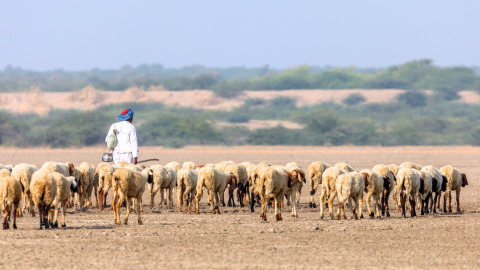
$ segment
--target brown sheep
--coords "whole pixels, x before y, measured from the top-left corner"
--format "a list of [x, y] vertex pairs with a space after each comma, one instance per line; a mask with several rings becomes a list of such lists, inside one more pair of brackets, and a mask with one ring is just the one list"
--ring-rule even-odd
[[460, 208], [460, 193], [462, 188], [469, 184], [467, 178], [464, 173], [460, 173], [457, 169], [450, 165], [446, 165], [440, 169], [441, 174], [447, 179], [446, 187], [444, 197], [444, 213], [447, 213], [446, 202], [447, 204], [447, 197], [449, 201], [448, 213], [452, 213], [451, 200], [451, 192], [453, 189], [456, 193], [457, 210], [456, 208], [457, 213], [461, 211]]

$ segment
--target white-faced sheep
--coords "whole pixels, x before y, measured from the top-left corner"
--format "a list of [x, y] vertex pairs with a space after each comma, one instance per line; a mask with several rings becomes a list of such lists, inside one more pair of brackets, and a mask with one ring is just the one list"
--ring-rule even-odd
[[405, 163], [400, 164], [400, 168], [410, 168], [418, 170], [420, 170], [424, 167], [421, 165], [410, 162], [403, 162]]
[[[199, 214], [199, 203], [203, 194], [203, 186], [207, 189], [208, 193], [208, 197], [211, 208], [213, 214], [220, 214], [219, 206], [221, 202], [221, 197], [224, 192], [227, 185], [230, 185], [230, 188], [234, 189], [236, 185], [237, 180], [234, 174], [227, 174], [217, 169], [209, 167], [204, 167], [198, 173], [196, 201], [196, 206], [197, 214]], [[213, 201], [215, 198], [215, 204]]]
[[51, 205], [51, 209], [49, 213], [49, 222], [51, 227], [56, 228], [58, 227], [58, 210], [59, 204], [61, 204], [62, 214], [62, 220], [61, 227], [66, 227], [65, 220], [66, 208], [68, 201], [70, 197], [70, 193], [75, 193], [77, 190], [77, 185], [74, 177], [66, 177], [59, 173], [53, 171], [52, 175], [56, 183], [57, 189], [55, 198]]
[[388, 202], [390, 193], [394, 190], [395, 184], [396, 179], [393, 173], [389, 170], [388, 166], [382, 164], [378, 164], [372, 168], [372, 171], [380, 175], [383, 179], [383, 190], [381, 195], [382, 215], [385, 216], [390, 217], [389, 208]]
[[461, 188], [469, 184], [467, 178], [464, 173], [460, 173], [457, 169], [450, 165], [446, 165], [440, 169], [441, 174], [446, 177], [447, 180], [445, 193], [444, 198], [444, 213], [447, 213], [446, 203], [448, 197], [449, 201], [448, 213], [452, 213], [451, 200], [451, 191], [455, 191], [456, 193], [457, 210], [456, 208], [457, 213], [461, 211], [460, 206], [460, 196]]
[[24, 189], [23, 185], [12, 177], [7, 175], [0, 180], [0, 197], [1, 201], [0, 201], [2, 212], [4, 216], [3, 229], [5, 230], [9, 229], [9, 224], [8, 222], [10, 218], [10, 213], [13, 213], [13, 229], [17, 229], [16, 223], [16, 219], [17, 215], [16, 213], [20, 203]]
[[141, 198], [145, 190], [145, 186], [148, 179], [150, 173], [150, 169], [145, 169], [140, 173], [124, 168], [119, 168], [115, 170], [113, 176], [113, 180], [112, 182], [115, 195], [113, 199], [114, 211], [114, 220], [117, 225], [121, 226], [120, 217], [120, 206], [126, 198], [127, 206], [126, 204], [127, 214], [124, 220], [124, 224], [127, 224], [129, 216], [131, 212], [131, 204], [133, 203], [133, 199], [136, 199], [135, 210], [138, 216], [138, 224], [142, 225], [143, 223], [141, 219], [140, 208]]
[[407, 198], [409, 200], [411, 208], [411, 217], [416, 216], [415, 206], [416, 208], [415, 200], [418, 196], [421, 181], [420, 180], [420, 176], [415, 169], [407, 168], [401, 168], [397, 174], [396, 189], [400, 196], [401, 207], [402, 213], [402, 217], [406, 217], [405, 211]]
[[[367, 213], [371, 218], [375, 217], [377, 218], [381, 218], [381, 212], [380, 197], [384, 189], [384, 179], [378, 174], [369, 170], [363, 170], [360, 172], [365, 179], [365, 191], [367, 194], [365, 200], [366, 205], [367, 203]], [[374, 213], [370, 210], [371, 205], [370, 203], [370, 199], [373, 199], [374, 207]], [[363, 218], [363, 212], [360, 216], [360, 218]], [[363, 205], [363, 197], [361, 203]]]
[[[27, 203], [28, 205], [28, 209], [34, 218], [35, 214], [33, 207], [33, 203], [31, 195], [30, 184], [32, 176], [38, 169], [36, 167], [26, 164], [22, 163], [17, 165], [13, 168], [11, 176], [22, 184], [24, 188], [24, 208], [27, 209]], [[20, 212], [20, 217], [21, 215], [21, 210]]]
[[[115, 167], [114, 167], [108, 163], [103, 162], [99, 164], [96, 168], [94, 177], [98, 182], [98, 194], [100, 210], [104, 210], [104, 205], [106, 205], [106, 200], [109, 189], [112, 187], [112, 177], [115, 170]], [[113, 206], [112, 209], [113, 211]]]
[[310, 192], [310, 196], [311, 194], [309, 206], [311, 208], [316, 208], [316, 204], [314, 199], [314, 195], [315, 195], [320, 184], [322, 184], [322, 177], [323, 173], [327, 168], [331, 167], [329, 164], [323, 163], [319, 161], [316, 161], [311, 163], [308, 169], [308, 177]]
[[334, 219], [333, 208], [333, 201], [336, 196], [336, 189], [335, 184], [337, 179], [339, 175], [347, 173], [345, 171], [336, 167], [331, 167], [326, 169], [322, 175], [322, 192], [320, 198], [320, 218], [323, 219], [324, 217], [324, 202], [326, 197], [327, 199], [331, 218]]
[[158, 206], [160, 208], [162, 208], [162, 203], [164, 200], [164, 191], [168, 192], [168, 202], [167, 209], [171, 209], [173, 206], [173, 190], [177, 184], [177, 174], [173, 168], [165, 166], [157, 165], [153, 165], [149, 168], [153, 171], [153, 181], [148, 183], [148, 188], [150, 196], [150, 207], [153, 208], [154, 206], [154, 199], [157, 192], [160, 191], [160, 202]]
[[[341, 211], [344, 220], [346, 220], [345, 209], [344, 211], [345, 202], [348, 201], [350, 207], [351, 213], [351, 218], [358, 219], [358, 213], [362, 211], [360, 203], [360, 199], [363, 198], [363, 194], [365, 189], [365, 180], [364, 176], [357, 172], [352, 172], [340, 175], [339, 175], [336, 181], [336, 188], [338, 199], [338, 209], [336, 218], [338, 221], [340, 212]], [[355, 207], [353, 206], [353, 202], [355, 202]]]
[[442, 189], [444, 186], [446, 191], [446, 186], [447, 180], [445, 176], [443, 176], [439, 170], [432, 166], [426, 166], [422, 168], [422, 171], [429, 173], [432, 179], [432, 193], [436, 193], [434, 194], [436, 195], [430, 196], [430, 202], [427, 202], [427, 207], [429, 203], [430, 204], [429, 209], [430, 212], [436, 213], [437, 200], [438, 202], [438, 210], [440, 207], [440, 200]]
[[57, 190], [56, 182], [50, 172], [45, 170], [38, 170], [33, 174], [31, 179], [30, 186], [31, 194], [33, 203], [38, 207], [40, 220], [40, 229], [42, 229], [42, 225], [45, 229], [49, 229], [48, 221], [48, 213], [50, 209], [51, 205], [55, 199]]
[[181, 168], [184, 169], [190, 169], [194, 170], [196, 169], [196, 165], [195, 163], [191, 161], [186, 161], [188, 162], [184, 162]]
[[177, 173], [177, 191], [179, 212], [182, 212], [182, 206], [185, 201], [185, 212], [190, 212], [193, 204], [193, 212], [196, 213], [196, 207], [195, 198], [196, 192], [198, 173], [196, 170], [186, 169], [180, 169]]

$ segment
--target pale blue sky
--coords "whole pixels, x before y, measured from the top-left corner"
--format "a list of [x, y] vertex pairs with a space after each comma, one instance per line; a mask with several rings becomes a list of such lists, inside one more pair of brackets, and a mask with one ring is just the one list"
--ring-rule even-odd
[[247, 1], [199, 1], [20, 1], [0, 1], [0, 70], [9, 64], [35, 70], [47, 70], [59, 68], [70, 70], [82, 70], [94, 68], [118, 68], [126, 64], [158, 63], [170, 67], [199, 64], [211, 67], [245, 66], [250, 67], [268, 64], [275, 68], [293, 67], [300, 64], [371, 67], [383, 67], [419, 58], [432, 58], [437, 65], [446, 66], [455, 65], [480, 66], [480, 1], [431, 1], [427, 0], [405, 1]]

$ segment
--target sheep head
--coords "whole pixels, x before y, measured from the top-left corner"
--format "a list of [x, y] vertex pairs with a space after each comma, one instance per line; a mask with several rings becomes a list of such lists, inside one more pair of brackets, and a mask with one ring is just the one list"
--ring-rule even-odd
[[462, 177], [462, 187], [466, 187], [464, 186], [468, 185], [468, 181], [466, 175], [467, 174], [461, 173]]
[[73, 163], [69, 162], [67, 164], [69, 168], [69, 176], [74, 176], [74, 167]]

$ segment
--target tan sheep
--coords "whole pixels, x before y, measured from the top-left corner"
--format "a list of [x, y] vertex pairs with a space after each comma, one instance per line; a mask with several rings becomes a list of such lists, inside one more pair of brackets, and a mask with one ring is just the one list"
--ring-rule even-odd
[[184, 169], [190, 169], [194, 170], [196, 169], [196, 165], [195, 163], [191, 161], [186, 161], [188, 162], [184, 162], [181, 168]]
[[[346, 220], [345, 209], [344, 211], [345, 202], [348, 201], [350, 207], [351, 213], [351, 218], [358, 219], [358, 213], [362, 211], [360, 201], [361, 197], [362, 199], [365, 188], [365, 180], [364, 176], [357, 172], [344, 173], [346, 174], [339, 175], [336, 181], [336, 188], [338, 199], [338, 209], [336, 218], [338, 221], [340, 212], [341, 211], [344, 220]], [[353, 202], [355, 202], [355, 207], [353, 206]]]
[[16, 213], [20, 203], [24, 189], [21, 183], [10, 176], [7, 176], [0, 179], [0, 197], [1, 201], [0, 201], [2, 212], [4, 216], [3, 229], [5, 230], [9, 229], [10, 213], [13, 213], [13, 229], [17, 229], [16, 222], [16, 217], [17, 217]]
[[336, 167], [347, 172], [354, 172], [355, 170], [350, 166], [345, 163], [341, 162], [339, 162], [335, 164], [334, 167]]
[[407, 168], [402, 168], [398, 171], [396, 184], [396, 188], [400, 196], [400, 199], [402, 211], [402, 217], [406, 217], [405, 211], [407, 198], [409, 200], [411, 208], [411, 217], [416, 216], [415, 205], [415, 200], [418, 196], [421, 181], [420, 180], [420, 176], [415, 169]]
[[259, 175], [267, 168], [271, 166], [264, 162], [257, 165], [252, 169], [250, 174], [249, 175], [249, 185], [251, 189], [250, 194], [250, 198], [251, 198], [250, 202], [250, 206], [251, 212], [254, 212], [255, 198], [256, 198], [257, 203], [260, 203], [260, 199], [259, 194], [257, 190], [257, 183]]
[[[100, 210], [104, 210], [104, 205], [106, 205], [106, 200], [109, 189], [112, 187], [112, 177], [115, 170], [115, 167], [114, 167], [108, 163], [103, 162], [98, 165], [95, 171], [94, 177], [98, 183], [98, 194]], [[112, 205], [112, 209], [113, 211], [113, 207]]]
[[178, 201], [179, 213], [182, 212], [182, 206], [185, 201], [185, 212], [190, 212], [193, 204], [193, 213], [197, 212], [196, 209], [195, 199], [198, 175], [198, 173], [196, 170], [186, 169], [180, 169], [177, 173], [177, 191]]
[[[237, 179], [236, 179], [235, 175], [231, 174], [227, 175], [227, 174], [217, 169], [209, 167], [204, 167], [199, 171], [198, 176], [197, 185], [196, 206], [197, 214], [199, 214], [199, 203], [203, 194], [203, 186], [207, 189], [208, 193], [208, 197], [211, 208], [213, 214], [220, 214], [219, 206], [221, 202], [222, 195], [224, 192], [227, 185], [230, 185], [230, 188], [235, 188]], [[215, 199], [215, 205], [213, 200]]]
[[73, 169], [71, 163], [65, 163], [67, 164], [51, 161], [44, 163], [40, 170], [45, 170], [49, 172], [58, 172], [65, 176], [65, 177], [72, 176], [73, 176]]
[[[296, 204], [299, 204], [299, 202], [301, 195], [301, 191], [304, 183], [306, 183], [305, 172], [298, 163], [294, 162], [288, 162], [285, 167], [288, 172], [292, 172], [292, 171], [296, 170], [296, 176], [300, 181], [300, 185], [295, 189], [297, 189], [296, 196]], [[287, 203], [291, 195], [291, 192], [289, 188], [287, 191]], [[289, 205], [289, 204], [290, 203], [286, 204]]]
[[267, 209], [267, 205], [270, 198], [274, 198], [275, 208], [275, 215], [276, 221], [282, 221], [283, 219], [281, 214], [280, 203], [288, 187], [289, 183], [289, 178], [287, 173], [284, 169], [279, 166], [272, 166], [264, 169], [258, 178], [257, 185], [257, 189], [261, 199], [262, 209], [261, 216], [265, 222], [267, 219], [266, 215]]
[[316, 208], [316, 204], [314, 199], [314, 195], [315, 195], [320, 184], [322, 184], [322, 177], [323, 173], [327, 168], [331, 167], [329, 164], [323, 163], [319, 161], [316, 161], [311, 163], [308, 169], [308, 177], [310, 192], [311, 197], [310, 198], [309, 208]]
[[158, 205], [159, 208], [162, 208], [162, 203], [164, 200], [164, 191], [168, 192], [168, 202], [167, 209], [171, 209], [173, 206], [173, 190], [177, 184], [177, 174], [173, 168], [165, 166], [157, 165], [153, 165], [149, 168], [153, 171], [153, 182], [148, 184], [148, 188], [150, 196], [150, 207], [153, 208], [154, 206], [154, 199], [157, 192], [160, 191], [160, 202]]
[[175, 172], [177, 172], [178, 174], [178, 172], [181, 168], [179, 163], [174, 161], [172, 162], [170, 162], [165, 165], [167, 167], [169, 167], [175, 170]]
[[385, 216], [390, 217], [389, 208], [388, 202], [390, 194], [394, 190], [395, 184], [396, 179], [394, 175], [389, 169], [390, 168], [386, 165], [380, 164], [373, 166], [372, 171], [380, 175], [383, 179], [383, 190], [381, 195], [382, 215]]
[[[84, 205], [89, 208], [91, 205], [91, 197], [92, 191], [94, 184], [94, 172], [88, 163], [84, 162], [76, 166], [76, 168], [80, 173], [78, 180], [77, 178], [78, 184], [78, 193], [77, 191], [78, 197], [78, 209], [81, 209]], [[97, 194], [94, 195], [97, 197]]]
[[45, 229], [49, 229], [48, 218], [48, 213], [50, 209], [51, 205], [55, 199], [57, 191], [57, 187], [56, 182], [52, 175], [49, 171], [43, 170], [37, 170], [32, 176], [30, 184], [31, 195], [33, 203], [38, 207], [40, 220], [40, 230], [44, 225]]
[[347, 173], [345, 171], [336, 167], [328, 167], [322, 175], [322, 192], [320, 198], [320, 218], [323, 219], [324, 217], [324, 204], [325, 198], [327, 198], [330, 215], [332, 220], [334, 219], [333, 208], [333, 201], [336, 196], [336, 188], [335, 184], [337, 179], [339, 175]]
[[[30, 214], [31, 213], [34, 218], [35, 214], [33, 207], [33, 203], [31, 195], [30, 184], [32, 176], [38, 169], [34, 166], [22, 163], [15, 166], [12, 171], [11, 175], [14, 179], [18, 181], [23, 185], [24, 189], [23, 194], [24, 192], [24, 209], [28, 209], [29, 209]], [[22, 216], [21, 211], [19, 212], [20, 216]], [[28, 204], [28, 208], [27, 207]]]
[[410, 162], [405, 162], [401, 164], [400, 163], [400, 168], [412, 168], [418, 170], [420, 170], [424, 167], [421, 165]]
[[11, 173], [9, 169], [3, 168], [5, 169], [0, 169], [0, 178], [4, 177], [8, 177], [11, 176]]
[[[377, 218], [381, 218], [380, 211], [381, 213], [380, 197], [384, 189], [384, 180], [382, 176], [370, 170], [367, 169], [360, 172], [365, 180], [365, 191], [367, 195], [365, 199], [365, 202], [367, 206], [367, 213], [371, 218], [375, 217]], [[374, 207], [374, 213], [370, 210], [371, 205], [370, 203], [370, 199], [373, 199]], [[363, 218], [363, 212], [360, 216], [360, 218]], [[363, 198], [362, 198], [360, 203], [363, 204]]]
[[145, 169], [140, 173], [124, 168], [119, 168], [115, 170], [113, 175], [113, 179], [112, 183], [115, 196], [114, 196], [112, 204], [114, 205], [114, 220], [117, 225], [121, 226], [120, 217], [120, 208], [124, 200], [126, 199], [127, 205], [126, 204], [127, 214], [124, 220], [125, 226], [128, 222], [128, 218], [131, 212], [131, 204], [133, 203], [133, 199], [136, 199], [135, 210], [138, 216], [138, 224], [141, 225], [143, 224], [141, 217], [140, 211], [141, 198], [145, 190], [145, 186], [147, 182], [150, 173], [150, 169]]
[[[243, 188], [245, 183], [247, 179], [240, 178], [240, 170], [237, 164], [236, 164], [232, 162], [228, 162], [222, 171], [228, 175], [229, 174], [233, 174], [237, 180], [237, 187], [241, 184], [242, 186], [242, 192], [241, 194], [237, 194], [237, 199], [240, 200], [240, 199], [243, 194]], [[229, 196], [227, 204], [228, 207], [236, 207], [235, 201], [234, 198], [234, 188], [229, 187], [228, 192], [228, 196]], [[240, 204], [242, 208], [243, 206], [243, 202], [241, 202]], [[245, 181], [240, 184], [240, 180]]]
[[467, 178], [464, 173], [460, 173], [457, 169], [450, 165], [446, 165], [440, 169], [441, 174], [447, 179], [445, 192], [444, 199], [444, 213], [447, 213], [446, 202], [447, 204], [447, 198], [449, 199], [449, 203], [448, 212], [452, 214], [451, 199], [451, 192], [456, 191], [457, 213], [461, 211], [460, 204], [460, 196], [461, 188], [469, 184]]
[[421, 211], [421, 215], [425, 215], [423, 214], [428, 213], [427, 200], [429, 199], [429, 195], [431, 195], [432, 187], [432, 178], [428, 172], [425, 171], [421, 170], [417, 170], [418, 175], [419, 173], [420, 179], [420, 185], [418, 194], [417, 198], [419, 202], [419, 206]]
[[435, 192], [435, 195], [430, 194], [430, 202], [427, 201], [427, 208], [429, 203], [430, 203], [429, 212], [437, 213], [436, 212], [436, 208], [437, 202], [438, 200], [438, 211], [440, 211], [440, 199], [442, 190], [442, 186], [445, 186], [445, 190], [447, 181], [446, 177], [443, 176], [439, 170], [432, 166], [424, 166], [422, 169], [423, 172], [429, 173], [432, 179], [432, 193]]
[[49, 216], [48, 220], [51, 227], [56, 228], [58, 227], [58, 212], [59, 204], [61, 204], [62, 214], [62, 220], [61, 227], [66, 227], [65, 220], [66, 208], [71, 192], [75, 193], [77, 188], [76, 186], [75, 177], [66, 177], [61, 174], [57, 172], [53, 172], [52, 175], [56, 183], [57, 189], [55, 199], [52, 203], [50, 213], [49, 211]]

